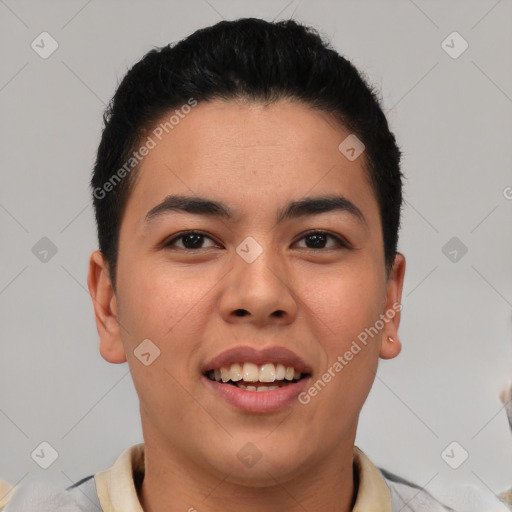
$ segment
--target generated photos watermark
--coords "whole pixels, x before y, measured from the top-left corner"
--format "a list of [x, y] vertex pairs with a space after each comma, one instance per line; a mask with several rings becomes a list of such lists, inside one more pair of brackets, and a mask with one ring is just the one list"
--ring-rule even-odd
[[116, 171], [101, 187], [96, 187], [93, 192], [94, 197], [99, 200], [105, 198], [107, 194], [113, 190], [149, 153], [163, 139], [164, 135], [170, 133], [179, 123], [198, 103], [194, 98], [190, 98], [180, 109], [175, 109], [173, 113], [167, 120], [162, 122], [152, 131], [152, 135], [148, 135], [144, 143], [137, 150], [132, 152], [131, 156], [127, 159], [123, 166]]
[[392, 307], [385, 312], [380, 314], [379, 319], [375, 322], [373, 326], [365, 328], [357, 337], [357, 341], [353, 340], [351, 345], [342, 355], [338, 355], [335, 362], [322, 374], [320, 378], [305, 391], [301, 392], [298, 396], [298, 400], [301, 404], [305, 405], [309, 403], [313, 397], [317, 396], [320, 391], [325, 388], [327, 384], [349, 364], [349, 363], [362, 349], [361, 345], [366, 346], [369, 340], [374, 338], [384, 327], [390, 321], [394, 318], [397, 313], [402, 310], [402, 305], [396, 301]]

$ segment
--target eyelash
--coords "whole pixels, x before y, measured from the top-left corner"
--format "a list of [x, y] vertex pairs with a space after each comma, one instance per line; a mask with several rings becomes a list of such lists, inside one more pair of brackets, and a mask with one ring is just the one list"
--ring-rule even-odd
[[[339, 249], [350, 249], [351, 247], [349, 243], [344, 238], [324, 230], [312, 230], [303, 234], [302, 237], [297, 240], [297, 242], [314, 235], [324, 235], [335, 240]], [[191, 235], [198, 235], [213, 241], [211, 237], [200, 231], [192, 230], [190, 231], [186, 231], [164, 242], [163, 247], [164, 248], [172, 249], [172, 245], [177, 241]], [[316, 251], [325, 251], [334, 249], [336, 248], [322, 248], [318, 249], [305, 247], [305, 249]], [[193, 249], [187, 248], [178, 248], [180, 250], [194, 252], [204, 248]]]

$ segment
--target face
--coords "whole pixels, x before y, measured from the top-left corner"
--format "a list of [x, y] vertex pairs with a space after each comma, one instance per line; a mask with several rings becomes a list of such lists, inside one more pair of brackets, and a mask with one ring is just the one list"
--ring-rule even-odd
[[[103, 357], [112, 363], [128, 362], [139, 398], [144, 439], [147, 449], [206, 474], [230, 474], [233, 480], [256, 486], [298, 475], [328, 462], [335, 454], [351, 453], [359, 413], [371, 387], [379, 358], [392, 358], [401, 351], [397, 331], [405, 261], [399, 253], [388, 280], [385, 273], [382, 231], [377, 202], [364, 168], [364, 153], [351, 162], [337, 148], [350, 133], [320, 112], [296, 102], [281, 101], [270, 106], [252, 103], [214, 101], [198, 104], [168, 132], [150, 134], [156, 144], [143, 160], [121, 224], [117, 273], [117, 294], [113, 293], [105, 262], [97, 250], [91, 257], [89, 277]], [[220, 204], [177, 202], [168, 196], [200, 198]]]

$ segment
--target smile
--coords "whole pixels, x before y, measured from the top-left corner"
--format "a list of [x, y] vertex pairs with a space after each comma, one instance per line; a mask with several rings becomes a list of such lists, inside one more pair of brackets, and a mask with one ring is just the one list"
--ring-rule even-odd
[[226, 383], [247, 391], [272, 391], [296, 382], [302, 379], [305, 375], [298, 371], [292, 366], [286, 366], [280, 363], [267, 363], [260, 365], [250, 362], [236, 363], [211, 370], [207, 374], [208, 379], [218, 382]]
[[279, 411], [295, 402], [299, 403], [297, 397], [307, 386], [312, 374], [312, 367], [305, 362], [301, 357], [285, 347], [279, 346], [256, 347], [246, 346], [238, 346], [226, 350], [201, 366], [202, 381], [216, 396], [238, 412], [253, 413], [267, 413]]

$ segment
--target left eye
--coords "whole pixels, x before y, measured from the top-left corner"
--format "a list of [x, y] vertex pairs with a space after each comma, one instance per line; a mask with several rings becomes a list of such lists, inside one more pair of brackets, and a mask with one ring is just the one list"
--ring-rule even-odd
[[[337, 247], [348, 248], [349, 246], [342, 238], [324, 231], [312, 231], [302, 236], [298, 241], [306, 240], [307, 249], [324, 249], [328, 239], [334, 240]], [[176, 241], [183, 240], [182, 247], [177, 247], [189, 250], [199, 249], [204, 248], [202, 242], [206, 239], [213, 241], [210, 237], [200, 232], [190, 231], [181, 234], [164, 243], [165, 248], [176, 246]], [[328, 249], [334, 247], [327, 247]]]
[[349, 246], [343, 239], [337, 236], [324, 231], [313, 231], [305, 234], [300, 240], [307, 240], [311, 242], [312, 247], [307, 247], [305, 248], [318, 249], [323, 249], [327, 239], [332, 238], [338, 247], [348, 248]]

